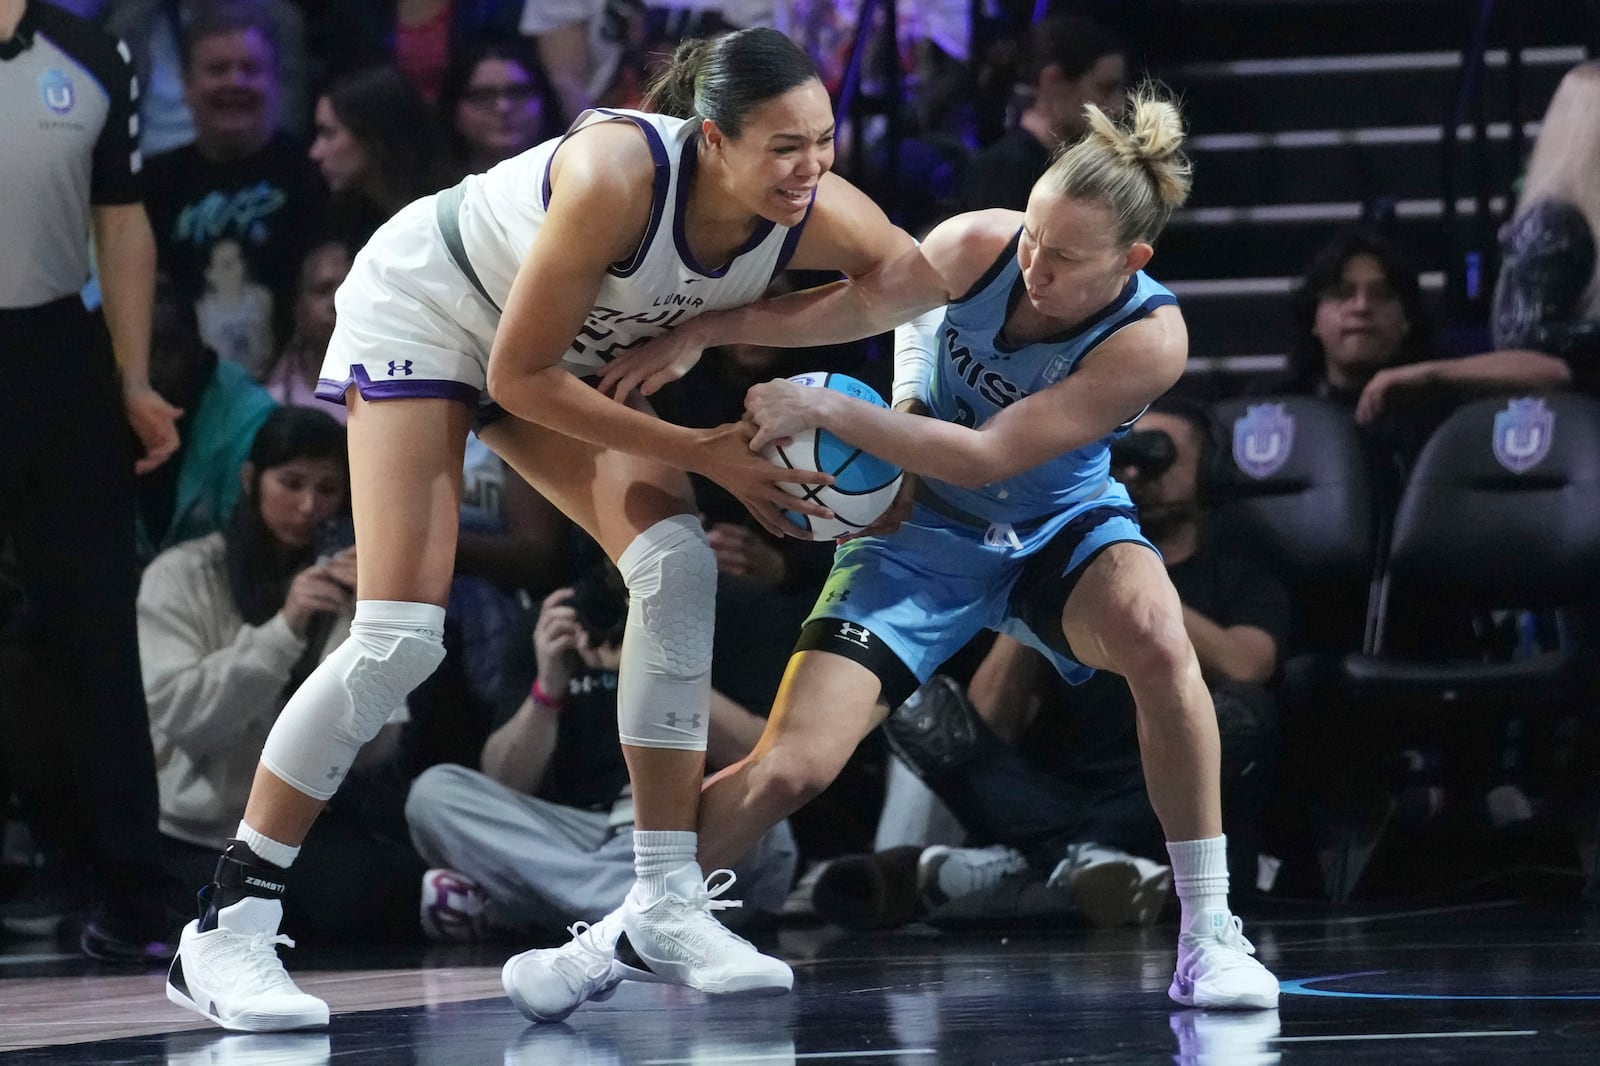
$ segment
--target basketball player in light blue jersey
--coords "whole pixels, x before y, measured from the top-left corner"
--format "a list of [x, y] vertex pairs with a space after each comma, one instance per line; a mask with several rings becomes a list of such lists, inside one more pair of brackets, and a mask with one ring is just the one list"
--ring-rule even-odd
[[1128, 494], [1109, 474], [1109, 444], [1182, 375], [1187, 356], [1186, 329], [1172, 294], [1144, 273], [1154, 242], [1190, 185], [1178, 108], [1148, 88], [1135, 93], [1125, 126], [1088, 107], [1089, 134], [1059, 155], [1034, 187], [1025, 212], [991, 210], [956, 216], [874, 278], [842, 282], [708, 318], [605, 375], [620, 396], [641, 382], [648, 393], [698, 356], [696, 346], [731, 342], [828, 344], [874, 334], [920, 315], [935, 334], [926, 359], [904, 348], [897, 355], [895, 409], [878, 408], [835, 392], [776, 381], [753, 387], [746, 401], [756, 448], [818, 426], [920, 477], [898, 502], [900, 514], [840, 546], [828, 583], [802, 633], [765, 733], [749, 757], [715, 777], [701, 800], [701, 857], [707, 863], [740, 854], [762, 831], [824, 789], [865, 734], [982, 627], [1009, 633], [1047, 655], [1070, 682], [1105, 668], [1125, 676], [1137, 702], [1138, 732], [1150, 800], [1164, 827], [1182, 911], [1176, 971], [1168, 993], [1180, 1004], [1210, 1008], [1275, 1008], [1278, 982], [1257, 960], [1228, 904], [1216, 716], [1165, 567], [1139, 528]]
[[[828, 96], [807, 54], [780, 32], [757, 29], [684, 45], [653, 92], [658, 112], [589, 111], [566, 134], [400, 210], [360, 253], [337, 295], [338, 322], [321, 374], [319, 395], [347, 404], [357, 565], [357, 605], [350, 638], [322, 662], [290, 699], [269, 733], [236, 837], [224, 850], [198, 919], [184, 928], [166, 996], [229, 1029], [278, 1030], [327, 1024], [328, 1005], [294, 986], [277, 953], [283, 896], [301, 842], [362, 746], [445, 655], [440, 635], [456, 551], [464, 442], [470, 430], [595, 539], [618, 566], [631, 593], [618, 689], [618, 728], [634, 791], [636, 881], [616, 919], [573, 929], [609, 957], [625, 930], [630, 958], [651, 973], [713, 993], [789, 989], [792, 970], [731, 933], [712, 916], [731, 880], [697, 867], [696, 817], [704, 772], [716, 566], [684, 471], [701, 472], [737, 495], [769, 529], [782, 532], [788, 473], [748, 451], [749, 427], [739, 423], [702, 431], [666, 424], [643, 407], [617, 404], [583, 382], [616, 353], [712, 311], [754, 300], [785, 265], [865, 277], [915, 245], [865, 196], [832, 173], [834, 121]], [[605, 988], [610, 975], [531, 952], [512, 957], [501, 972], [507, 992], [528, 1016], [549, 1021], [569, 998]], [[276, 635], [273, 652], [291, 659], [300, 653], [287, 633]]]

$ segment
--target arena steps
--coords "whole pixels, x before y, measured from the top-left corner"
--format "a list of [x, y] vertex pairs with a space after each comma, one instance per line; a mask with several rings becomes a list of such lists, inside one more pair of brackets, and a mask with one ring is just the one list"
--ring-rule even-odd
[[1153, 271], [1179, 293], [1190, 326], [1192, 371], [1228, 375], [1274, 373], [1295, 336], [1287, 296], [1311, 255], [1374, 201], [1391, 206], [1394, 236], [1410, 250], [1424, 276], [1424, 290], [1441, 310], [1450, 272], [1460, 258], [1460, 231], [1478, 219], [1475, 175], [1487, 171], [1494, 194], [1477, 233], [1492, 233], [1510, 203], [1509, 194], [1548, 100], [1565, 71], [1587, 56], [1586, 0], [1511, 0], [1521, 16], [1519, 65], [1496, 36], [1485, 61], [1487, 143], [1473, 147], [1471, 125], [1459, 124], [1453, 169], [1457, 230], [1448, 230], [1445, 217], [1445, 125], [1455, 110], [1462, 48], [1470, 36], [1477, 4], [1438, 0], [1186, 0], [1177, 23], [1191, 48], [1164, 50], [1185, 59], [1157, 71], [1183, 98], [1197, 177], [1192, 199], [1164, 235]]

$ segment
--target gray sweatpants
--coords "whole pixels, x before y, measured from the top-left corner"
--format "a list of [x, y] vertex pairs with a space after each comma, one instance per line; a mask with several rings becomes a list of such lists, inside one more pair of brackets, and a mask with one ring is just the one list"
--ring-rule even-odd
[[[511, 929], [563, 927], [576, 920], [595, 921], [620, 905], [634, 882], [631, 824], [612, 827], [610, 814], [563, 806], [514, 791], [479, 772], [454, 765], [437, 765], [424, 772], [412, 784], [406, 804], [406, 816], [417, 851], [430, 866], [452, 869], [479, 884], [488, 898], [485, 915], [494, 925]], [[744, 900], [744, 907], [780, 913], [794, 878], [798, 850], [786, 821], [766, 833], [734, 868], [738, 880], [728, 897]]]

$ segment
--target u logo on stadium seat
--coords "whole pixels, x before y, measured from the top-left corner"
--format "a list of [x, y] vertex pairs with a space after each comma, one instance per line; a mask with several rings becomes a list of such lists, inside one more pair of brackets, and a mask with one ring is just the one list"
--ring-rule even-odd
[[1255, 479], [1264, 479], [1279, 471], [1292, 453], [1294, 434], [1294, 417], [1285, 412], [1282, 404], [1249, 405], [1246, 413], [1235, 421], [1233, 429], [1233, 457], [1240, 470]]
[[1502, 467], [1515, 474], [1525, 473], [1540, 462], [1550, 451], [1553, 435], [1554, 413], [1547, 409], [1543, 400], [1535, 397], [1511, 399], [1506, 409], [1495, 415], [1493, 431], [1493, 455]]

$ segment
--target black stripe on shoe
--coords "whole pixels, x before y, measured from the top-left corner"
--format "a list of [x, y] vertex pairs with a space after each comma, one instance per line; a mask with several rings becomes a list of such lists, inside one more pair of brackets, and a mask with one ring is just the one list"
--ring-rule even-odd
[[186, 983], [181, 963], [181, 955], [175, 957], [169, 970], [168, 981], [170, 985], [192, 1001], [193, 997]]
[[651, 968], [649, 964], [632, 946], [625, 931], [619, 937], [616, 945], [615, 954], [616, 962], [637, 973], [629, 976], [659, 978], [659, 974]]

